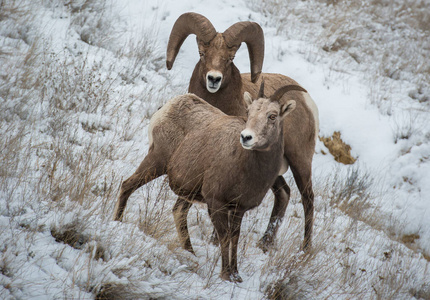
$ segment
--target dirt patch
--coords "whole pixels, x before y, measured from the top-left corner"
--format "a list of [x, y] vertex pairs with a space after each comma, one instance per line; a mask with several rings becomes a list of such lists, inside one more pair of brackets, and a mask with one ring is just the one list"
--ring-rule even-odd
[[409, 235], [404, 235], [401, 237], [401, 241], [405, 244], [411, 244], [415, 243], [415, 240], [420, 238], [421, 237], [417, 234], [407, 234]]
[[61, 230], [53, 229], [51, 231], [51, 235], [55, 238], [56, 242], [61, 242], [67, 244], [72, 247], [80, 250], [82, 249], [84, 244], [85, 244], [89, 241], [89, 237], [86, 236], [82, 234], [78, 231], [74, 225], [69, 225], [67, 226]]
[[[105, 254], [105, 250], [98, 241], [95, 246], [94, 245], [86, 245], [91, 241], [90, 237], [85, 235], [80, 232], [79, 228], [76, 223], [72, 223], [64, 226], [64, 228], [57, 229], [55, 228], [51, 229], [51, 234], [55, 239], [56, 242], [66, 244], [78, 250], [82, 250], [86, 249], [86, 253], [87, 252], [93, 253], [92, 256], [95, 260], [102, 259], [103, 261], [107, 261]], [[94, 252], [94, 247], [95, 247], [95, 251]]]
[[421, 248], [416, 244], [416, 240], [420, 239], [420, 235], [416, 234], [405, 234], [407, 235], [403, 235], [400, 237], [400, 241], [407, 247], [412, 250], [416, 252], [420, 252], [426, 260], [430, 262], [430, 255], [427, 253]]
[[354, 164], [356, 160], [351, 154], [351, 147], [342, 140], [340, 132], [336, 131], [331, 137], [320, 137], [320, 139], [328, 149], [330, 153], [334, 156], [334, 159], [338, 162], [345, 164]]

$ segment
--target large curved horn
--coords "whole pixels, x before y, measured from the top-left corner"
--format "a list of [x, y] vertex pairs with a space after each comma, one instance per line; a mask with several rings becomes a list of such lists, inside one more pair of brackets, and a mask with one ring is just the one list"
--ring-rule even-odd
[[172, 69], [173, 64], [181, 46], [184, 41], [190, 34], [194, 34], [201, 40], [205, 43], [209, 42], [215, 37], [217, 33], [213, 25], [207, 18], [202, 15], [195, 13], [184, 13], [178, 18], [173, 26], [169, 39], [167, 48], [166, 63], [168, 70]]
[[253, 22], [245, 21], [236, 23], [231, 26], [223, 33], [226, 43], [229, 47], [238, 46], [244, 41], [247, 45], [250, 59], [251, 71], [251, 80], [254, 84], [257, 80], [262, 70], [262, 68], [264, 57], [264, 36], [263, 31], [259, 24]]
[[295, 90], [298, 91], [307, 92], [305, 89], [297, 85], [286, 85], [276, 90], [275, 92], [270, 98], [271, 101], [279, 101], [282, 96], [287, 92]]

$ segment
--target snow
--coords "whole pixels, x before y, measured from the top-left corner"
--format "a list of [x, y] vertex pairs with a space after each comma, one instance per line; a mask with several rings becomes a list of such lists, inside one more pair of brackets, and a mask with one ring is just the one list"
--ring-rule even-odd
[[[319, 299], [332, 298], [396, 298], [409, 299], [429, 297], [430, 217], [430, 150], [429, 101], [417, 101], [430, 97], [428, 83], [419, 69], [414, 73], [409, 66], [402, 70], [395, 54], [372, 45], [372, 40], [344, 51], [324, 52], [318, 39], [327, 24], [316, 16], [318, 10], [337, 11], [338, 7], [324, 5], [317, 1], [308, 1], [310, 20], [297, 18], [297, 13], [307, 8], [304, 2], [295, 2], [288, 17], [292, 28], [288, 34], [277, 27], [279, 14], [259, 9], [256, 1], [185, 1], [159, 0], [155, 2], [124, 0], [106, 4], [99, 0], [65, 5], [62, 1], [30, 3], [0, 19], [0, 160], [0, 299], [95, 298], [98, 292], [119, 289], [116, 298], [229, 299], [262, 299], [279, 282], [291, 297]], [[247, 213], [243, 223], [238, 255], [240, 272], [244, 282], [240, 284], [224, 282], [218, 277], [220, 266], [219, 248], [208, 243], [212, 229], [205, 205], [193, 205], [188, 219], [195, 256], [179, 248], [171, 211], [175, 198], [161, 178], [136, 192], [129, 200], [124, 223], [110, 221], [120, 182], [132, 174], [148, 150], [148, 126], [150, 116], [173, 96], [186, 92], [189, 79], [199, 56], [193, 35], [186, 39], [170, 72], [165, 67], [165, 49], [171, 28], [178, 17], [188, 11], [202, 13], [221, 33], [235, 22], [250, 20], [262, 25], [265, 35], [266, 51], [263, 71], [283, 74], [293, 78], [307, 89], [318, 106], [320, 117], [320, 136], [330, 136], [338, 130], [357, 161], [352, 167], [336, 163], [322, 142], [318, 142], [313, 164], [316, 208], [313, 255], [307, 256], [299, 251], [303, 233], [303, 209], [290, 172], [285, 176], [292, 189], [292, 196], [273, 251], [264, 254], [256, 245], [267, 224], [273, 203], [270, 191], [261, 206]], [[412, 43], [403, 50], [408, 52], [415, 38], [426, 33], [410, 26], [401, 15], [398, 25], [379, 24], [368, 15], [362, 15], [364, 22], [395, 50], [409, 36]], [[358, 170], [360, 180], [371, 183], [366, 195], [352, 195], [350, 199], [336, 202], [337, 190], [353, 170]], [[384, 57], [392, 77], [381, 74], [376, 65], [360, 54], [373, 48], [374, 57]], [[245, 44], [236, 53], [235, 63], [241, 72], [249, 72], [249, 58]], [[72, 246], [56, 238], [70, 227], [80, 234], [80, 242]], [[428, 55], [422, 48], [413, 60]], [[36, 58], [25, 60], [27, 53], [37, 53]], [[328, 41], [336, 41], [337, 30]], [[359, 64], [351, 53], [359, 53]], [[360, 35], [351, 31], [351, 40]], [[360, 202], [366, 196], [364, 207]]]

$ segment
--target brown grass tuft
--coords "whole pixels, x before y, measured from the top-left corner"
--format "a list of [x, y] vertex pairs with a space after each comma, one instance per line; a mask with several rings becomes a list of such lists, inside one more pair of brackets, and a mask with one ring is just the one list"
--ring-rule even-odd
[[55, 238], [56, 242], [61, 242], [66, 244], [76, 249], [82, 249], [84, 244], [88, 243], [90, 239], [88, 236], [84, 235], [80, 232], [79, 232], [76, 224], [69, 224], [60, 229], [51, 229], [51, 235]]
[[335, 160], [346, 165], [350, 164], [354, 164], [356, 160], [351, 154], [351, 147], [347, 144], [341, 139], [341, 133], [337, 131], [333, 133], [332, 137], [319, 137], [319, 138], [329, 150], [329, 152], [333, 155]]

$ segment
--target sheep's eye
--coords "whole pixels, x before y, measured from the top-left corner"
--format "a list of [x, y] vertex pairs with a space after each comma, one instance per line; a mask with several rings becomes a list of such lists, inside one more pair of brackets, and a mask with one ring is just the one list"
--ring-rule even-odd
[[229, 61], [232, 62], [233, 61], [235, 57], [234, 56], [230, 56], [232, 57], [229, 57]]
[[204, 57], [205, 54], [203, 53], [205, 52], [199, 51], [199, 53], [200, 57]]
[[277, 116], [276, 114], [271, 114], [270, 116], [269, 114], [269, 119], [273, 121], [276, 120]]

